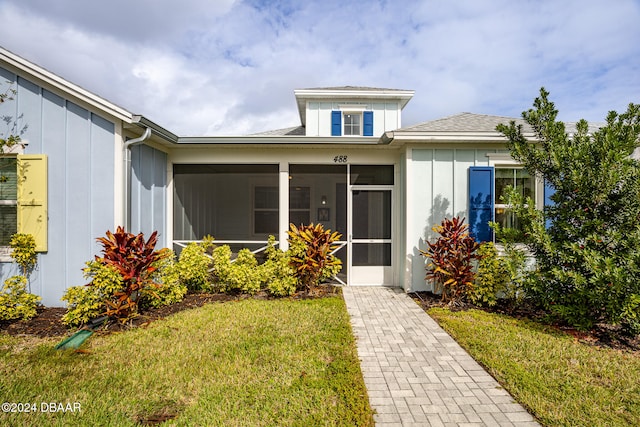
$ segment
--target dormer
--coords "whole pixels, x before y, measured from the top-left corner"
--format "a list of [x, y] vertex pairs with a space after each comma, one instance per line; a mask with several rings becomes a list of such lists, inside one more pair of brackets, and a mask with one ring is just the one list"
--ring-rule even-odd
[[401, 128], [401, 112], [414, 95], [414, 91], [365, 87], [344, 86], [338, 87], [300, 89], [294, 90], [302, 125], [305, 129], [305, 136], [343, 136], [347, 137], [372, 136], [381, 136], [384, 132]]

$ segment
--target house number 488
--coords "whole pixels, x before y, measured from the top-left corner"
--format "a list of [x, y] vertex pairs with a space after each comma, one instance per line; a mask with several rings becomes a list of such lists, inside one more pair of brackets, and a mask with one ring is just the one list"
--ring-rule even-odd
[[349, 156], [343, 155], [339, 155], [334, 157], [334, 163], [347, 163], [347, 157]]

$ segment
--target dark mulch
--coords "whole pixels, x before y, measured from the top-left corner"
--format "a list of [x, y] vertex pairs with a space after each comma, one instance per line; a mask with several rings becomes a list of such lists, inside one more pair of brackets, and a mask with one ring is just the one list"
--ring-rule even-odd
[[[194, 293], [186, 295], [182, 301], [168, 306], [148, 309], [142, 312], [137, 316], [124, 322], [110, 321], [98, 329], [103, 332], [114, 332], [147, 325], [151, 322], [171, 315], [181, 311], [202, 306], [209, 303], [222, 303], [250, 298], [259, 299], [273, 299], [267, 294], [263, 292], [252, 296], [217, 293], [213, 294], [207, 293]], [[12, 335], [30, 335], [40, 337], [58, 337], [67, 335], [74, 332], [79, 328], [68, 328], [60, 321], [65, 312], [66, 308], [39, 307], [37, 316], [27, 321], [0, 321], [0, 330]], [[338, 294], [341, 291], [339, 287], [328, 285], [322, 285], [314, 293], [300, 292], [289, 298], [296, 299], [309, 299]]]
[[562, 324], [553, 322], [548, 314], [538, 309], [526, 305], [515, 307], [500, 303], [490, 308], [477, 306], [463, 302], [452, 304], [443, 302], [440, 296], [429, 292], [417, 292], [409, 295], [425, 310], [435, 307], [448, 308], [453, 311], [477, 309], [489, 312], [503, 314], [517, 318], [524, 318], [547, 324], [562, 332], [570, 335], [580, 342], [595, 346], [633, 352], [640, 355], [640, 336], [632, 337], [625, 335], [619, 327], [604, 324], [600, 324], [591, 331], [580, 331]]

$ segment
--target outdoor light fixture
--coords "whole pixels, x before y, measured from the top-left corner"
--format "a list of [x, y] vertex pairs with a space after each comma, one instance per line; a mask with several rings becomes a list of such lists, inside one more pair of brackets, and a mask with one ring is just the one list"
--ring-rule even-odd
[[322, 197], [321, 195], [321, 203], [322, 205], [326, 205], [327, 203], [327, 198], [324, 194]]

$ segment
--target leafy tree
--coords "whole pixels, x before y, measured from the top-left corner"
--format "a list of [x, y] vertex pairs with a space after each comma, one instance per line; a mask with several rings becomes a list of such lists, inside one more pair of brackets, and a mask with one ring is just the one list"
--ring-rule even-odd
[[528, 140], [523, 134], [523, 127], [512, 122], [508, 125], [500, 125], [496, 128], [507, 137], [511, 155], [531, 173], [541, 178], [556, 191], [551, 198], [553, 205], [544, 207], [544, 212], [536, 210], [532, 200], [525, 200], [514, 191], [510, 192], [506, 200], [523, 223], [530, 248], [536, 257], [537, 268], [527, 282], [527, 291], [534, 300], [572, 325], [586, 329], [593, 327], [598, 322], [620, 324], [632, 333], [640, 333], [640, 163], [631, 156], [639, 144], [640, 126], [640, 105], [630, 104], [625, 113], [609, 112], [604, 127], [592, 132], [585, 120], [578, 121], [575, 135], [569, 135], [563, 122], [557, 120], [558, 111], [548, 97], [549, 93], [542, 88], [531, 109], [522, 113], [524, 119], [533, 129], [537, 140]]

